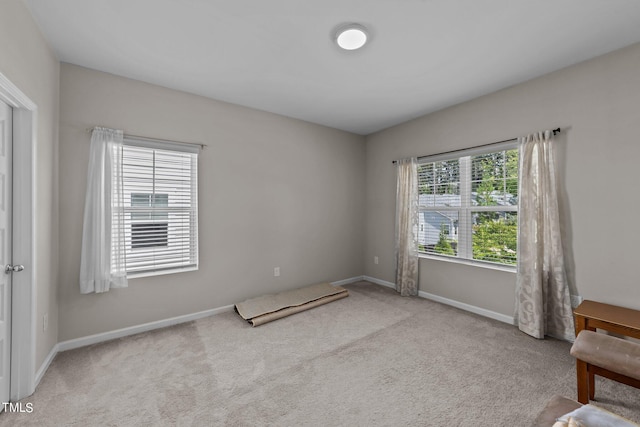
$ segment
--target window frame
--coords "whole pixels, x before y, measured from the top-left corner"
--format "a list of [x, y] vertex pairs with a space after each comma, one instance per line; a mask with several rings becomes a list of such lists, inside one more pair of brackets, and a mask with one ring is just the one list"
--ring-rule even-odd
[[[127, 258], [125, 254], [125, 264], [126, 274], [129, 279], [194, 271], [199, 270], [199, 254], [198, 187], [198, 170], [199, 156], [201, 149], [200, 145], [124, 135], [123, 142], [123, 148], [132, 147], [153, 150], [173, 151], [180, 154], [184, 153], [195, 154], [190, 172], [191, 176], [191, 189], [190, 193], [192, 202], [189, 209], [190, 215], [189, 239], [192, 249], [193, 256], [188, 264], [181, 266], [167, 267], [163, 268], [156, 265], [151, 266], [147, 269], [130, 271], [127, 266]], [[131, 234], [127, 244], [132, 247], [124, 249], [127, 254], [146, 250], [144, 248], [133, 248], [133, 227], [130, 227], [129, 233]], [[140, 208], [132, 206], [124, 208], [124, 215], [132, 215]], [[177, 209], [167, 206], [160, 209], [168, 215]], [[141, 194], [146, 192], [137, 190], [131, 193]], [[171, 221], [167, 218], [166, 224], [171, 228]], [[133, 226], [133, 219], [126, 220]], [[125, 178], [123, 175], [123, 184], [126, 188]], [[177, 211], [187, 211], [181, 208]]]
[[[519, 212], [519, 198], [516, 205], [481, 206], [473, 205], [471, 195], [472, 189], [471, 158], [475, 156], [517, 149], [520, 158], [520, 145], [516, 139], [493, 144], [422, 157], [418, 158], [418, 166], [425, 164], [444, 161], [459, 160], [460, 164], [459, 180], [460, 206], [444, 206], [423, 207], [418, 202], [418, 215], [428, 212], [458, 212], [458, 230], [457, 255], [450, 255], [425, 252], [417, 250], [419, 258], [423, 258], [476, 266], [503, 271], [516, 272], [519, 247], [516, 252], [516, 264], [509, 264], [492, 261], [473, 259], [473, 246], [472, 242], [473, 230], [473, 212]], [[520, 176], [518, 170], [518, 186], [520, 181]]]

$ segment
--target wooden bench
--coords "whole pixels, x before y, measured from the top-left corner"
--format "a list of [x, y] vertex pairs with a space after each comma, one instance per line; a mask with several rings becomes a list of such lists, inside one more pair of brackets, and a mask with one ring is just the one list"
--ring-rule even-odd
[[595, 398], [595, 374], [635, 387], [640, 389], [640, 344], [620, 338], [594, 332], [598, 328], [640, 339], [640, 311], [600, 303], [592, 301], [585, 301], [575, 310], [577, 339], [571, 349], [571, 353], [576, 359], [578, 402], [585, 404]]

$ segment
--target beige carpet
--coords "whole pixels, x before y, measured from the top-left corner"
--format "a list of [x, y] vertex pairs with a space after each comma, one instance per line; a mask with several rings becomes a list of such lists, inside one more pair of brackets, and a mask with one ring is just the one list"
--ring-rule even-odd
[[[569, 344], [551, 339], [540, 342], [519, 332], [517, 328], [422, 299], [398, 297], [392, 290], [363, 282], [346, 286], [351, 297], [254, 328], [232, 312], [168, 328], [58, 354], [34, 395], [22, 401], [33, 403], [33, 414], [1, 414], [1, 426], [202, 426], [215, 425], [248, 426], [276, 425], [281, 426], [528, 426], [552, 394], [575, 396], [574, 360], [568, 355]], [[598, 382], [597, 397], [602, 407], [640, 422], [640, 390], [602, 379]]]

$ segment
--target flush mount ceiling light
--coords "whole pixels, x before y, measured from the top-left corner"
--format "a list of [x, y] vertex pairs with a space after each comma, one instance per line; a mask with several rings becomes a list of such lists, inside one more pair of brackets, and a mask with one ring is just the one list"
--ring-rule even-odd
[[368, 39], [368, 34], [364, 26], [357, 24], [349, 24], [340, 27], [336, 33], [335, 40], [339, 47], [346, 50], [356, 50], [364, 46]]

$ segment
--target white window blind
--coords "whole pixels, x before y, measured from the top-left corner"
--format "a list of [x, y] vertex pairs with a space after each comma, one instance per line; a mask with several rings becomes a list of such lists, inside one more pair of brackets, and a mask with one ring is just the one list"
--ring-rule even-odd
[[122, 153], [122, 170], [124, 203], [125, 243], [126, 274], [158, 274], [195, 269], [198, 265], [197, 170], [198, 149], [188, 145], [125, 137]]
[[419, 252], [440, 256], [511, 265], [515, 265], [517, 257], [518, 165], [518, 150], [515, 142], [478, 150], [476, 149], [465, 152], [422, 159], [418, 169], [419, 207], [419, 227], [418, 238]]

